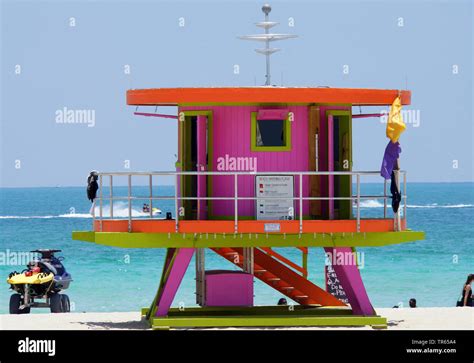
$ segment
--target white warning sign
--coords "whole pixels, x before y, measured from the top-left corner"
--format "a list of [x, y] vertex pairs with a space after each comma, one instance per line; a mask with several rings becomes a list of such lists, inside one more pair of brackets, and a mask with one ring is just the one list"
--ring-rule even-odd
[[293, 176], [286, 176], [256, 175], [256, 197], [270, 197], [276, 199], [257, 199], [256, 204], [257, 220], [294, 220], [294, 203], [293, 199], [294, 193], [294, 180]]

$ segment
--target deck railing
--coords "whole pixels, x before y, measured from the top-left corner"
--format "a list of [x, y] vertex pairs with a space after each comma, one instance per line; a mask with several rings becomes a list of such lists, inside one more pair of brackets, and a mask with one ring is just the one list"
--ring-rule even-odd
[[[387, 195], [387, 180], [383, 181], [384, 195], [361, 195], [361, 177], [380, 176], [379, 171], [337, 171], [327, 172], [323, 171], [299, 172], [231, 172], [199, 171], [165, 171], [161, 172], [99, 172], [99, 196], [94, 200], [93, 211], [94, 226], [96, 219], [100, 220], [100, 230], [102, 230], [102, 225], [104, 206], [104, 199], [109, 201], [110, 218], [114, 218], [113, 207], [114, 201], [128, 201], [128, 230], [132, 232], [132, 202], [138, 200], [149, 201], [150, 218], [153, 218], [153, 200], [174, 200], [174, 216], [176, 231], [179, 232], [179, 202], [186, 200], [230, 201], [234, 200], [234, 223], [235, 233], [237, 233], [239, 220], [238, 207], [238, 201], [257, 200], [290, 200], [297, 201], [299, 205], [298, 217], [300, 233], [303, 233], [303, 201], [343, 201], [350, 200], [353, 204], [355, 201], [357, 233], [360, 231], [361, 211], [361, 200], [383, 200], [383, 218], [387, 218], [388, 201], [393, 197]], [[298, 196], [288, 197], [268, 197], [260, 196], [248, 197], [238, 196], [239, 176], [258, 176], [293, 176], [298, 178], [299, 184]], [[178, 190], [179, 181], [181, 176], [233, 176], [234, 191], [233, 196], [221, 197], [198, 196], [194, 197], [180, 196]], [[356, 178], [356, 194], [345, 197], [309, 197], [303, 196], [303, 176], [351, 176]], [[174, 177], [174, 196], [153, 196], [153, 176]], [[132, 176], [148, 176], [149, 196], [132, 196]], [[403, 219], [406, 223], [407, 194], [406, 189], [406, 171], [400, 170], [395, 170], [395, 177], [397, 181], [403, 180], [400, 190], [403, 207]], [[128, 180], [128, 196], [113, 196], [113, 178], [126, 176]], [[394, 230], [401, 230], [401, 219], [400, 208], [397, 213], [393, 213]], [[103, 196], [104, 179], [108, 179], [109, 187], [109, 196]], [[95, 208], [98, 201], [99, 207], [99, 216], [96, 215]]]

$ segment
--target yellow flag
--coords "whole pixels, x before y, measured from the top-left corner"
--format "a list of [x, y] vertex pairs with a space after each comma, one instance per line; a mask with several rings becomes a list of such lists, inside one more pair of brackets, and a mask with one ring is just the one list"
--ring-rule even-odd
[[400, 97], [397, 97], [394, 101], [390, 109], [388, 120], [387, 122], [386, 135], [393, 143], [397, 142], [402, 132], [405, 132], [406, 126], [402, 119], [401, 110], [402, 106]]

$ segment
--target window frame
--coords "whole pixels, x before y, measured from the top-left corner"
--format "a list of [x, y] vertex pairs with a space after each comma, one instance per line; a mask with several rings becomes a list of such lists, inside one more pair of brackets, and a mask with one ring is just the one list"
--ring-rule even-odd
[[283, 133], [285, 144], [284, 146], [257, 146], [257, 118], [258, 112], [251, 112], [251, 151], [258, 152], [270, 152], [287, 151], [291, 151], [291, 122], [288, 115], [286, 119], [283, 119], [284, 122]]

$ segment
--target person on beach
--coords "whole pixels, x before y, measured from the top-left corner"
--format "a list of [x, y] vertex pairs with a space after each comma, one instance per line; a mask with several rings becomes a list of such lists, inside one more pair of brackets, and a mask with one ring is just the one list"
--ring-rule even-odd
[[409, 304], [410, 308], [415, 308], [417, 307], [416, 303], [417, 303], [415, 298], [411, 298], [409, 301]]
[[462, 290], [461, 296], [457, 302], [457, 306], [461, 306], [462, 307], [467, 306], [472, 307], [473, 305], [472, 290], [472, 283], [474, 279], [474, 274], [469, 274], [465, 283]]

